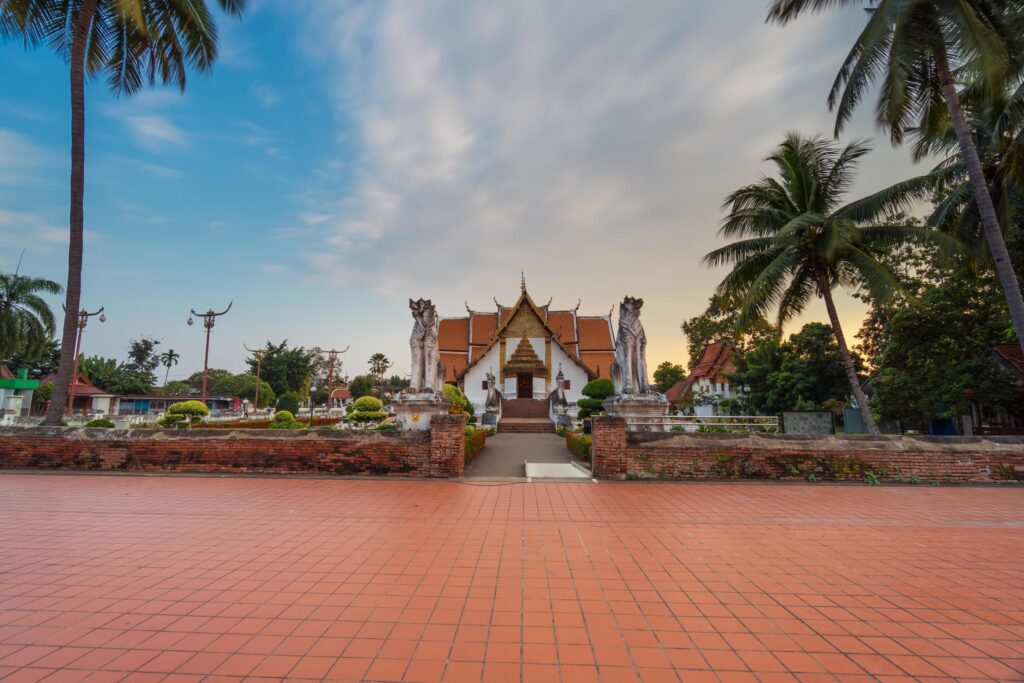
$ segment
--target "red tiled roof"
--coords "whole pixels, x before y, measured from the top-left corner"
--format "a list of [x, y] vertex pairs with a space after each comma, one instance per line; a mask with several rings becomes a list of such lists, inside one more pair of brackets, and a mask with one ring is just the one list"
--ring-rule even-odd
[[332, 390], [330, 394], [329, 399], [339, 399], [343, 400], [351, 397], [352, 394], [349, 388], [345, 387], [346, 388], [337, 388]]
[[472, 339], [470, 340], [473, 345], [485, 345], [489, 343], [491, 339], [491, 334], [497, 329], [498, 323], [498, 317], [496, 313], [478, 313], [474, 312], [472, 315]]
[[573, 344], [577, 341], [576, 336], [573, 311], [551, 311], [548, 315], [548, 323], [551, 328], [560, 334], [559, 339], [565, 345]]
[[734, 373], [736, 369], [733, 357], [733, 346], [724, 340], [706, 345], [698, 361], [685, 379], [677, 383], [664, 393], [666, 398], [670, 403], [675, 403], [691, 390], [692, 386], [702, 379], [715, 380], [720, 377]]
[[[113, 396], [110, 392], [101, 389], [95, 386], [83, 373], [79, 372], [75, 378], [74, 387], [74, 392], [76, 396]], [[56, 382], [56, 374], [51, 374], [40, 381], [40, 385]]]
[[611, 328], [607, 317], [580, 317], [576, 318], [579, 331], [579, 347], [581, 354], [590, 351], [614, 351], [614, 341], [612, 337]]
[[1019, 372], [1024, 373], [1024, 352], [1018, 344], [1001, 344], [994, 347], [995, 352], [1001, 356], [1006, 362], [1016, 368]]
[[456, 375], [467, 367], [469, 363], [464, 352], [440, 352], [441, 360], [445, 366], [445, 382], [453, 382], [457, 379]]
[[596, 375], [601, 378], [610, 379], [611, 375], [610, 370], [610, 366], [615, 359], [615, 355], [613, 351], [580, 351], [581, 361]]
[[441, 319], [439, 327], [439, 348], [443, 351], [467, 351], [469, 344], [469, 318], [450, 318], [448, 319]]
[[0, 364], [0, 379], [16, 379], [15, 376], [5, 364]]

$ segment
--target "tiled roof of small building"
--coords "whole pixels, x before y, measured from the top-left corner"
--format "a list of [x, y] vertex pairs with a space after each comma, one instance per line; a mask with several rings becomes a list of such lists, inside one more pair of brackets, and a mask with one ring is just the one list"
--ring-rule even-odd
[[670, 403], [675, 403], [688, 393], [696, 383], [702, 379], [712, 380], [735, 372], [734, 353], [733, 346], [727, 341], [718, 341], [709, 344], [705, 347], [698, 361], [685, 379], [677, 383], [664, 393], [666, 398]]

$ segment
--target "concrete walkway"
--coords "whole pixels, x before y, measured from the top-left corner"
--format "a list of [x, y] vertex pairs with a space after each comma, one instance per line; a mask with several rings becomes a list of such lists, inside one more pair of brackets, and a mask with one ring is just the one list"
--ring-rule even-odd
[[487, 439], [487, 446], [475, 460], [467, 466], [464, 473], [466, 477], [483, 478], [525, 477], [525, 461], [544, 463], [569, 463], [574, 459], [566, 447], [564, 439], [554, 434], [508, 433], [499, 433]]

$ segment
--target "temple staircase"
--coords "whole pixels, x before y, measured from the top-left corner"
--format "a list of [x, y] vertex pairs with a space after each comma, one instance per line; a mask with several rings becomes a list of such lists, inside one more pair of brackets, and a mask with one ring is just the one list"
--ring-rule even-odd
[[525, 399], [502, 399], [502, 413], [497, 428], [498, 433], [554, 433], [555, 427], [549, 416], [548, 402], [543, 400]]

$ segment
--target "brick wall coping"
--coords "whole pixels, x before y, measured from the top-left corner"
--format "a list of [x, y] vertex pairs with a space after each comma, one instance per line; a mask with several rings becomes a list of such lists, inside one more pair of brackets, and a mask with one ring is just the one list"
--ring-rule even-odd
[[204, 441], [218, 441], [243, 439], [301, 441], [332, 440], [400, 440], [414, 443], [430, 441], [430, 430], [410, 431], [396, 430], [378, 431], [320, 429], [306, 430], [235, 429], [127, 429], [37, 426], [33, 427], [6, 427], [0, 427], [0, 439], [9, 436], [57, 437], [70, 440], [91, 441], [195, 440]]

